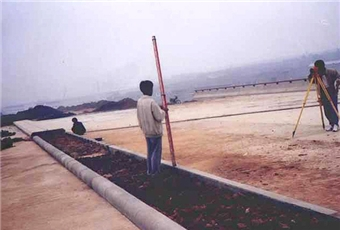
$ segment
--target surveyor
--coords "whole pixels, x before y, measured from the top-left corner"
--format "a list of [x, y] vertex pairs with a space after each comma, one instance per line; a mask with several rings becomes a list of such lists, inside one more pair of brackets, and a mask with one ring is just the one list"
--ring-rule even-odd
[[78, 135], [82, 135], [85, 134], [86, 130], [83, 124], [83, 123], [78, 121], [77, 118], [73, 118], [72, 121], [73, 123], [72, 132]]
[[[321, 100], [324, 110], [325, 115], [329, 122], [329, 126], [326, 127], [326, 131], [331, 131], [335, 132], [339, 131], [339, 127], [338, 106], [338, 92], [340, 84], [340, 76], [336, 69], [327, 69], [323, 60], [317, 60], [314, 64], [315, 67], [317, 67], [318, 74], [321, 79], [323, 84], [324, 84], [327, 91], [330, 96], [330, 98], [334, 105], [337, 111], [335, 111], [330, 101], [327, 97], [321, 86], [320, 91]], [[310, 74], [308, 77], [310, 81], [312, 78], [314, 73], [313, 69], [310, 69]]]
[[161, 159], [162, 151], [162, 136], [163, 134], [162, 121], [165, 117], [165, 113], [163, 107], [159, 106], [153, 98], [151, 97], [153, 93], [153, 83], [149, 80], [140, 82], [140, 89], [143, 95], [137, 102], [137, 115], [139, 126], [145, 135], [147, 147], [147, 175], [155, 175], [160, 172]]

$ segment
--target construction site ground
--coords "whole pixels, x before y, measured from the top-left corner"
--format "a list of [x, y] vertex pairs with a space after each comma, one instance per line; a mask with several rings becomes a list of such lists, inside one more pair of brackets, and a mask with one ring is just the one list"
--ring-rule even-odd
[[[294, 139], [290, 138], [299, 114], [305, 92], [289, 92], [291, 93], [267, 94], [248, 96], [237, 96], [207, 100], [170, 106], [169, 110], [175, 147], [176, 159], [178, 164], [208, 172], [222, 177], [258, 187], [273, 192], [340, 211], [340, 133], [328, 133], [321, 128], [320, 107], [306, 108], [303, 115]], [[145, 154], [146, 150], [145, 138], [137, 126], [136, 109], [80, 115], [76, 117], [84, 123], [88, 131], [85, 136], [91, 138], [102, 137], [104, 142]], [[64, 118], [37, 122], [29, 121], [22, 121], [16, 123], [30, 128], [31, 132], [35, 131], [58, 128], [65, 128], [68, 132], [72, 125], [71, 118]], [[163, 158], [170, 160], [166, 131], [164, 125], [163, 150]], [[317, 105], [315, 92], [311, 92], [307, 105]], [[206, 117], [222, 116], [216, 119]]]
[[[1, 229], [11, 230], [12, 229], [35, 229], [39, 230], [52, 229], [63, 229], [67, 230], [72, 229], [114, 229], [118, 230], [137, 229], [131, 222], [76, 177], [32, 141], [15, 142], [15, 147], [1, 151]], [[11, 126], [11, 130], [17, 132], [17, 136], [28, 138]]]
[[[232, 180], [251, 185], [287, 196], [316, 204], [340, 211], [340, 133], [325, 132], [322, 128], [319, 107], [305, 109], [299, 126], [294, 139], [291, 137], [300, 109], [288, 110], [200, 120], [176, 123], [172, 123], [172, 128], [176, 158], [178, 164], [208, 172]], [[284, 95], [263, 95], [248, 97], [242, 96], [211, 100], [169, 107], [172, 120], [180, 120], [181, 109], [184, 115], [182, 119], [190, 119], [189, 113], [196, 117], [211, 116], [225, 114], [229, 111], [238, 112], [257, 111], [269, 109], [273, 105], [282, 104], [281, 108], [301, 106], [304, 93], [288, 93]], [[95, 132], [89, 132], [86, 136], [91, 138], [102, 137], [104, 142], [123, 147], [146, 155], [146, 143], [142, 133], [138, 127]], [[171, 160], [169, 150], [166, 130], [163, 139], [163, 159]], [[238, 111], [233, 110], [233, 104], [239, 104]], [[130, 110], [128, 115], [135, 116], [135, 110]], [[317, 102], [312, 94], [310, 103]], [[120, 116], [121, 121], [125, 124], [124, 117]]]

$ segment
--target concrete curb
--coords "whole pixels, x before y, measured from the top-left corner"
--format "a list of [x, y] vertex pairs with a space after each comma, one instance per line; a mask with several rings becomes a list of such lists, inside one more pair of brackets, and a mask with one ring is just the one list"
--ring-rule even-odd
[[[46, 151], [65, 167], [95, 191], [136, 225], [139, 229], [152, 230], [166, 229], [173, 230], [183, 230], [184, 228], [175, 222], [138, 199], [108, 180], [93, 171], [76, 160], [72, 158], [37, 136], [33, 136], [33, 140], [43, 149]], [[86, 139], [88, 141], [92, 140]]]
[[[176, 169], [182, 173], [197, 178], [203, 182], [209, 184], [213, 184], [222, 187], [230, 189], [237, 192], [243, 192], [248, 193], [271, 200], [274, 202], [296, 208], [314, 212], [336, 218], [340, 220], [340, 213], [334, 210], [333, 210], [313, 204], [284, 196], [248, 185], [216, 176], [211, 174], [181, 166], [177, 166]], [[145, 160], [146, 156], [133, 152], [129, 150], [112, 145], [106, 145], [102, 143], [95, 140], [87, 139], [87, 138], [69, 133], [66, 134], [76, 136], [87, 141], [91, 141], [93, 142], [109, 148], [111, 152], [120, 151], [133, 157], [140, 160]], [[173, 168], [171, 162], [169, 161], [162, 160], [163, 167], [168, 167]]]
[[32, 135], [31, 134], [27, 129], [17, 122], [13, 122], [14, 125], [25, 134], [28, 136]]

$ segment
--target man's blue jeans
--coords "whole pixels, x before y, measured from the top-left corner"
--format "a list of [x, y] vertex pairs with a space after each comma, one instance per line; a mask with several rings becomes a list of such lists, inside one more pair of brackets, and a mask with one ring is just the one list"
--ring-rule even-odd
[[148, 151], [147, 158], [147, 174], [149, 175], [153, 175], [158, 173], [159, 172], [160, 172], [161, 159], [162, 151], [162, 136], [158, 136], [160, 137], [146, 137], [147, 147], [147, 153]]

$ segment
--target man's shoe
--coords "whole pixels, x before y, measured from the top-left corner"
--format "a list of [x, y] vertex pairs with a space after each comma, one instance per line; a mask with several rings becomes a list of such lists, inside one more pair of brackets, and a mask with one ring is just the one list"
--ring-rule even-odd
[[333, 131], [334, 132], [338, 132], [339, 130], [339, 126], [338, 125], [334, 125], [333, 128], [332, 132]]
[[330, 126], [328, 126], [324, 129], [328, 132], [334, 131], [333, 130], [333, 126], [331, 124]]

